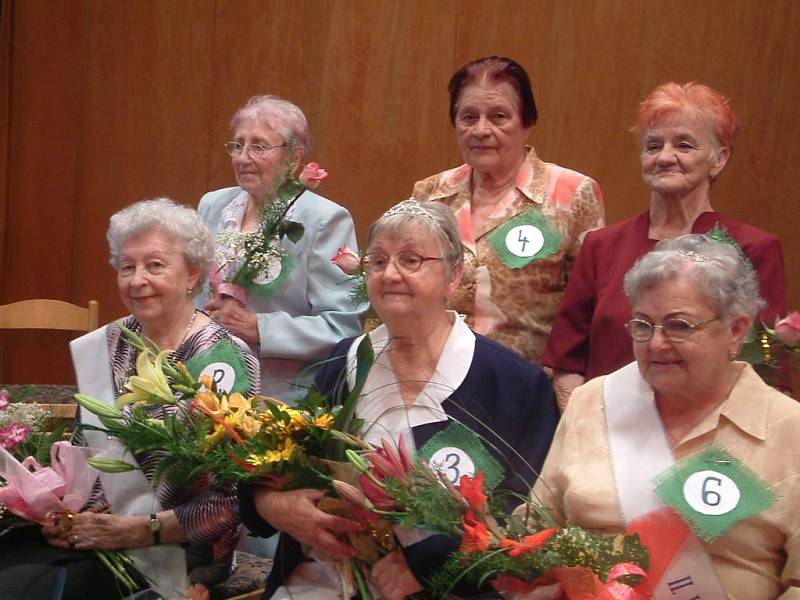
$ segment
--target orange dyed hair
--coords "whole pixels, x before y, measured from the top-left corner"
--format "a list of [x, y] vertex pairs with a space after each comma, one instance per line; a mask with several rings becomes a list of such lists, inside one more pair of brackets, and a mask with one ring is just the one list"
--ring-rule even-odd
[[730, 105], [730, 100], [709, 86], [696, 82], [681, 84], [674, 82], [667, 82], [656, 87], [639, 106], [636, 123], [632, 129], [640, 140], [651, 126], [661, 118], [675, 112], [683, 110], [708, 123], [714, 138], [720, 147], [726, 147], [732, 150], [735, 136], [739, 127], [739, 121]]

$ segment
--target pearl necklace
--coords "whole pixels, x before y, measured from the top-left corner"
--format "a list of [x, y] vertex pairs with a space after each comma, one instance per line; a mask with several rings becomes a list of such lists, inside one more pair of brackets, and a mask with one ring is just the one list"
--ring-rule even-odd
[[176, 349], [186, 340], [188, 335], [196, 321], [199, 310], [194, 309], [193, 314], [180, 341], [177, 345]]

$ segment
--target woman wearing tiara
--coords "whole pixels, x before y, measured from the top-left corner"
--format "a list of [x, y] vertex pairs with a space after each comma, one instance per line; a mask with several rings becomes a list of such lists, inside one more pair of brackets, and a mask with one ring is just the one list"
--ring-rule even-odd
[[[558, 419], [553, 392], [546, 374], [501, 345], [471, 331], [456, 313], [446, 309], [448, 298], [459, 285], [463, 258], [456, 220], [449, 208], [441, 203], [408, 200], [390, 209], [370, 229], [367, 252], [363, 259], [370, 301], [384, 324], [369, 333], [376, 357], [355, 409], [355, 416], [364, 421], [362, 435], [373, 445], [385, 440], [396, 446], [402, 438], [406, 446], [435, 465], [439, 464], [452, 482], [481, 471], [499, 488], [525, 493], [525, 482], [534, 481], [547, 451]], [[248, 528], [261, 535], [283, 532], [264, 598], [340, 598], [341, 589], [335, 561], [354, 557], [354, 550], [341, 535], [362, 527], [344, 518], [320, 511], [315, 504], [324, 494], [319, 490], [270, 491], [266, 488], [250, 487], [240, 490], [241, 515]], [[423, 589], [423, 583], [457, 547], [456, 540], [415, 530], [395, 530], [401, 549], [391, 552], [374, 565], [369, 580], [379, 597], [396, 600]], [[363, 336], [340, 341], [316, 379], [322, 392], [332, 396], [352, 386], [355, 352]], [[304, 562], [300, 544], [311, 550], [318, 560]]]

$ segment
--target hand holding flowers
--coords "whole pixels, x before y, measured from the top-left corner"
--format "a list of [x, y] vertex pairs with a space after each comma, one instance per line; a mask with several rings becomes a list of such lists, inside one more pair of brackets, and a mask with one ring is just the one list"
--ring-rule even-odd
[[288, 213], [301, 194], [307, 189], [316, 189], [322, 180], [327, 177], [327, 172], [316, 163], [308, 163], [296, 178], [289, 164], [285, 165], [285, 175], [279, 179], [276, 188], [268, 192], [263, 202], [257, 230], [252, 232], [230, 231], [217, 235], [215, 258], [216, 266], [209, 275], [215, 297], [221, 295], [233, 297], [242, 305], [247, 305], [247, 294], [254, 294], [260, 297], [268, 297], [274, 293], [293, 266], [291, 259], [280, 242], [284, 236], [296, 244], [304, 234], [303, 224], [287, 220]]

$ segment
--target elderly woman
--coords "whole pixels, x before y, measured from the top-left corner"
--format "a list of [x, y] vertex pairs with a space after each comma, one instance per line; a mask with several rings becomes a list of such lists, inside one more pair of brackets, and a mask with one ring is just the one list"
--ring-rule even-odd
[[698, 234], [660, 242], [653, 251], [641, 258], [625, 277], [624, 288], [633, 310], [626, 327], [632, 339], [635, 362], [577, 388], [565, 412], [533, 496], [551, 510], [558, 521], [609, 532], [640, 531], [651, 552], [651, 573], [656, 599], [689, 598], [787, 599], [800, 597], [800, 441], [800, 404], [765, 384], [748, 364], [733, 360], [761, 304], [755, 275], [733, 247]]
[[[287, 400], [303, 395], [301, 388], [290, 386], [302, 370], [303, 375], [297, 384], [310, 383], [311, 372], [305, 367], [324, 358], [337, 341], [361, 331], [360, 310], [348, 298], [353, 285], [331, 261], [340, 246], [357, 247], [353, 220], [346, 209], [310, 191], [305, 191], [288, 211], [286, 219], [303, 225], [304, 231], [300, 240], [283, 235], [275, 241], [289, 258], [276, 269], [274, 265], [256, 279], [256, 290], [250, 290], [246, 298], [217, 292], [206, 306], [212, 317], [248, 343], [261, 360], [262, 393]], [[218, 254], [232, 247], [240, 247], [255, 235], [265, 214], [274, 202], [277, 189], [288, 176], [296, 171], [309, 150], [309, 132], [305, 114], [292, 103], [274, 96], [256, 96], [234, 114], [231, 123], [233, 139], [224, 146], [230, 155], [238, 186], [209, 192], [201, 200], [197, 211], [217, 236]]]
[[667, 83], [656, 88], [640, 106], [635, 131], [639, 143], [642, 175], [650, 191], [650, 208], [641, 215], [591, 233], [587, 235], [571, 276], [542, 361], [555, 370], [556, 393], [563, 408], [573, 388], [585, 380], [614, 371], [632, 360], [633, 354], [624, 337], [624, 324], [630, 316], [630, 306], [622, 290], [623, 277], [637, 259], [654, 247], [657, 241], [691, 233], [710, 233], [717, 238], [730, 240], [742, 250], [756, 270], [766, 306], [757, 318], [771, 325], [777, 315], [786, 314], [784, 274], [781, 244], [777, 237], [722, 215], [712, 209], [710, 191], [731, 157], [738, 122], [728, 100], [710, 87], [696, 83]]
[[[462, 270], [462, 252], [456, 220], [445, 204], [408, 200], [390, 209], [370, 229], [368, 250], [363, 259], [370, 301], [383, 324], [369, 333], [376, 355], [354, 414], [365, 423], [362, 432], [366, 441], [378, 445], [383, 437], [397, 444], [402, 436], [407, 445], [436, 464], [442, 452], [459, 458], [442, 465], [452, 480], [488, 467], [466, 441], [479, 444], [500, 463], [499, 487], [520, 492], [537, 474], [558, 419], [552, 389], [545, 373], [502, 346], [470, 330], [454, 311], [446, 310], [448, 297], [457, 290]], [[329, 561], [302, 562], [301, 544], [336, 560], [351, 557], [355, 551], [339, 534], [361, 528], [353, 522], [320, 511], [315, 505], [324, 492], [315, 490], [276, 492], [261, 487], [241, 490], [241, 513], [250, 530], [265, 536], [278, 530], [283, 533], [264, 598], [340, 598], [335, 566]], [[397, 532], [403, 549], [388, 554], [373, 567], [370, 580], [380, 597], [395, 600], [422, 589], [422, 583], [458, 544], [438, 534], [430, 537]], [[331, 396], [343, 379], [351, 387], [356, 353], [361, 338], [342, 340], [317, 378], [321, 390]], [[459, 438], [459, 423], [467, 428], [467, 436]], [[439, 432], [433, 447], [428, 443]]]
[[508, 58], [494, 56], [477, 60], [459, 69], [449, 81], [450, 117], [456, 132], [458, 146], [466, 164], [415, 183], [413, 196], [419, 200], [434, 200], [446, 203], [457, 216], [461, 240], [466, 250], [462, 283], [450, 301], [450, 307], [467, 317], [467, 322], [474, 330], [507, 346], [533, 362], [538, 364], [584, 233], [603, 224], [602, 196], [597, 183], [582, 174], [542, 161], [526, 142], [537, 119], [537, 111], [528, 75], [520, 65]]
[[[192, 296], [198, 292], [210, 268], [213, 252], [213, 236], [193, 209], [177, 205], [167, 198], [137, 202], [112, 216], [107, 236], [122, 302], [132, 314], [118, 322], [164, 349], [173, 349], [172, 358], [185, 364], [194, 375], [210, 373], [221, 389], [251, 394], [258, 391], [258, 360], [244, 343], [192, 305]], [[198, 478], [190, 488], [178, 489], [164, 480], [152, 481], [159, 459], [147, 453], [134, 457], [143, 470], [120, 474], [102, 474], [87, 510], [74, 515], [71, 526], [55, 525], [42, 528], [50, 544], [75, 554], [68, 561], [94, 556], [81, 551], [100, 549], [126, 549], [140, 570], [166, 598], [180, 597], [188, 586], [187, 575], [193, 582], [214, 583], [228, 575], [241, 528], [236, 509], [236, 492], [233, 486], [220, 486], [208, 477]], [[74, 341], [72, 350], [81, 392], [112, 403], [136, 368], [137, 349], [125, 341], [116, 322]], [[107, 570], [100, 565], [84, 574], [92, 582], [70, 574], [67, 587], [83, 598], [91, 585], [93, 598], [115, 598], [118, 592]], [[99, 432], [85, 430], [83, 434], [89, 446], [123, 458], [123, 448]], [[99, 426], [94, 415], [82, 415], [83, 422]], [[110, 512], [97, 512], [110, 505]]]

